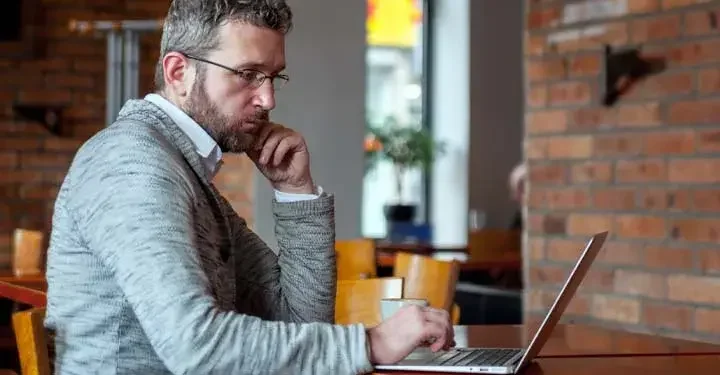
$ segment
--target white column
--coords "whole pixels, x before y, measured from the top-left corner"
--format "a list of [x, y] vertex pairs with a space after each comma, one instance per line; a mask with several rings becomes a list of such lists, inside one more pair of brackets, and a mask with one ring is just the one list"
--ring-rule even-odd
[[440, 247], [466, 246], [467, 240], [468, 195], [468, 163], [470, 119], [470, 92], [469, 85], [470, 71], [469, 44], [470, 24], [469, 0], [434, 1], [432, 56], [431, 122], [435, 138], [446, 143], [446, 153], [436, 160], [432, 176], [431, 221], [434, 229], [434, 245]]

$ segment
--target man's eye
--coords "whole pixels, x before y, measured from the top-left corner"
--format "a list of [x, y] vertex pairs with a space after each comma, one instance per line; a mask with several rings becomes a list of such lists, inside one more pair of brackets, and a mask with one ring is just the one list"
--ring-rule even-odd
[[246, 81], [251, 82], [255, 80], [257, 75], [253, 72], [245, 71], [240, 71], [242, 72], [238, 72], [238, 76], [242, 79]]

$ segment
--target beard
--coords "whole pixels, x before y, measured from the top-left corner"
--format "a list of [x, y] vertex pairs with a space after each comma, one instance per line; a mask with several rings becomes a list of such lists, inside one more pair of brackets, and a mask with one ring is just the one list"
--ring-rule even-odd
[[[218, 107], [210, 99], [205, 89], [205, 78], [203, 72], [199, 72], [196, 83], [192, 90], [188, 101], [183, 109], [196, 122], [215, 140], [222, 152], [239, 153], [244, 153], [251, 149], [255, 142], [255, 133], [268, 123], [269, 119], [268, 111], [258, 110], [254, 115], [243, 118], [236, 118], [223, 114]], [[243, 125], [250, 123], [257, 125], [252, 133], [243, 130]]]

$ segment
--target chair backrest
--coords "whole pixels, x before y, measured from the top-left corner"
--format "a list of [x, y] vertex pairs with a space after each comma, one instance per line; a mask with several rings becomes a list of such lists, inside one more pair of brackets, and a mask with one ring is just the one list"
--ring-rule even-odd
[[388, 277], [386, 278], [358, 279], [359, 280], [338, 280], [337, 284], [335, 318], [336, 324], [353, 324], [360, 323], [370, 326], [378, 325], [382, 320], [380, 305], [380, 300], [384, 298], [403, 298], [403, 278]]
[[377, 265], [374, 240], [361, 238], [360, 239], [340, 240], [336, 241], [337, 280], [350, 280], [372, 278], [377, 277]]
[[36, 275], [40, 275], [42, 272], [44, 253], [44, 233], [40, 231], [19, 228], [14, 230], [13, 241], [13, 253], [12, 262], [13, 272], [15, 276]]
[[459, 265], [457, 261], [447, 261], [434, 259], [428, 256], [399, 252], [397, 252], [392, 276], [404, 278], [403, 294], [405, 298], [419, 298], [426, 299], [430, 306], [452, 312], [455, 292], [459, 271]]
[[35, 308], [18, 312], [13, 314], [12, 318], [22, 375], [51, 375], [51, 365], [48, 334], [44, 326], [46, 308]]

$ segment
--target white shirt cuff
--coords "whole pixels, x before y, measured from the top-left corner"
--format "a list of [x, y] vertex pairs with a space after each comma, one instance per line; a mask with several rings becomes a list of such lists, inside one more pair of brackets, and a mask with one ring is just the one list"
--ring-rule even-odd
[[287, 193], [275, 190], [275, 197], [278, 202], [293, 202], [307, 200], [317, 199], [323, 192], [322, 186], [316, 186], [316, 194], [303, 194]]

